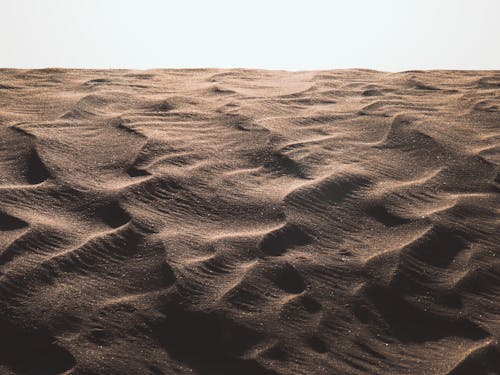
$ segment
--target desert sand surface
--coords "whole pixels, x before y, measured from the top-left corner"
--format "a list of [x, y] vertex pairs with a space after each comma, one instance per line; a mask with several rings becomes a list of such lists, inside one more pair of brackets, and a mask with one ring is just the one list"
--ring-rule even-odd
[[475, 374], [500, 374], [500, 71], [413, 71], [398, 73], [352, 70], [302, 72], [200, 69], [186, 70], [1, 70], [0, 80], [0, 374]]

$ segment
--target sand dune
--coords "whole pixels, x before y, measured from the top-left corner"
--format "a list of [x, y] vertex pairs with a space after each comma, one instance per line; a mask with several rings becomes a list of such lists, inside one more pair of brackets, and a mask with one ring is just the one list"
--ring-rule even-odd
[[500, 71], [444, 71], [385, 73], [366, 70], [291, 72], [247, 70], [16, 70], [2, 69], [0, 77], [0, 374], [500, 374]]

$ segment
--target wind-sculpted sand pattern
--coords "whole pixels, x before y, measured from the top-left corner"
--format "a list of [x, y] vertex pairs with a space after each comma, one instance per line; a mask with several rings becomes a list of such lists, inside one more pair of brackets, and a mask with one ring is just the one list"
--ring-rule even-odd
[[0, 70], [0, 374], [466, 374], [500, 374], [500, 72], [416, 71], [393, 74], [364, 70], [292, 72], [241, 70], [161, 70], [155, 71]]

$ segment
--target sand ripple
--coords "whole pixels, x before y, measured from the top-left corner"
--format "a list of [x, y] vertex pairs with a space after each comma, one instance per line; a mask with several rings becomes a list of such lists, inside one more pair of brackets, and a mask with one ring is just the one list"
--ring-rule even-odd
[[212, 374], [500, 374], [500, 203], [500, 73], [447, 71], [388, 73], [360, 70], [289, 73], [251, 70], [216, 70], [98, 71], [92, 70], [0, 70], [0, 361], [0, 374], [152, 374], [189, 373]]

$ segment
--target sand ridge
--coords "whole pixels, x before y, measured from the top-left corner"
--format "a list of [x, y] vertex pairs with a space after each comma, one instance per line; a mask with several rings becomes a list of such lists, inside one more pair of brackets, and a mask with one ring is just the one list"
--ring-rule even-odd
[[0, 73], [0, 332], [0, 374], [188, 374], [500, 374], [500, 246], [500, 71], [414, 71], [390, 74], [366, 69], [304, 72], [200, 69], [133, 71], [128, 70], [2, 69]]

